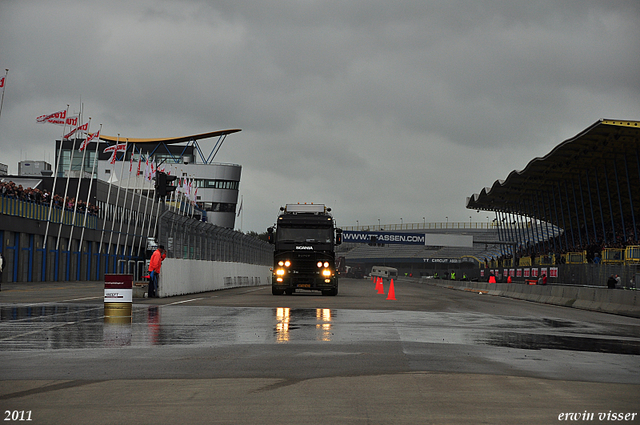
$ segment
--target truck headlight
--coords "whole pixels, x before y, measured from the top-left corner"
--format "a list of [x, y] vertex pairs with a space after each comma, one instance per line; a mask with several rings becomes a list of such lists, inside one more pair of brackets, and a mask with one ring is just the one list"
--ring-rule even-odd
[[280, 268], [276, 270], [276, 275], [281, 276], [283, 276], [285, 274], [285, 270], [281, 268]]
[[322, 275], [326, 277], [330, 277], [332, 273], [331, 270], [327, 269], [325, 269], [322, 271]]

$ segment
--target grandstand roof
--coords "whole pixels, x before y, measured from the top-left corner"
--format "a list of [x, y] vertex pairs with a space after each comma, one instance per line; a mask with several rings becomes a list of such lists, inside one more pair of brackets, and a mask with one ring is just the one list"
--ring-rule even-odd
[[627, 212], [640, 209], [640, 122], [601, 119], [574, 137], [562, 142], [544, 157], [531, 160], [524, 170], [511, 172], [505, 180], [498, 180], [489, 188], [485, 188], [467, 199], [467, 209], [506, 212], [540, 219], [564, 227], [572, 220], [574, 227], [578, 222], [589, 227], [597, 222], [600, 227], [603, 221], [610, 224], [612, 220], [620, 221], [621, 215], [630, 222], [632, 214]]
[[169, 144], [187, 142], [216, 137], [223, 136], [241, 131], [241, 129], [230, 129], [226, 130], [221, 130], [210, 132], [187, 136], [183, 136], [168, 138], [132, 138], [120, 136], [114, 136], [100, 135], [100, 139], [104, 141], [113, 142], [119, 141], [122, 142], [128, 141], [128, 143], [141, 144], [151, 144], [164, 143]]

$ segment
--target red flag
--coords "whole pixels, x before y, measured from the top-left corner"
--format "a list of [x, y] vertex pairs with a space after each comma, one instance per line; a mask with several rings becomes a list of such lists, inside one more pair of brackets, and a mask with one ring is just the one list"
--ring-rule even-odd
[[77, 126], [79, 117], [76, 115], [71, 116], [67, 116], [67, 111], [65, 110], [54, 112], [54, 113], [42, 115], [36, 118], [37, 123], [49, 123], [58, 125], [62, 125]]
[[116, 156], [118, 151], [124, 151], [126, 148], [126, 143], [122, 143], [124, 144], [119, 144], [110, 146], [104, 149], [103, 153], [113, 152], [109, 162], [111, 164], [115, 164], [116, 160]]
[[96, 138], [99, 140], [99, 135], [100, 131], [97, 131], [97, 132], [90, 134], [86, 137], [79, 149], [81, 152], [85, 149], [89, 142]]
[[66, 117], [67, 110], [63, 110], [49, 114], [42, 115], [36, 118], [37, 123], [44, 123], [51, 122], [48, 120], [64, 120]]
[[0, 78], [0, 88], [4, 89], [5, 85], [5, 78], [4, 76]]
[[152, 179], [150, 164], [150, 160], [149, 156], [147, 156], [145, 165], [144, 178], [148, 180], [149, 181], [153, 180]]
[[69, 139], [76, 131], [85, 132], [89, 129], [88, 128], [89, 123], [88, 122], [84, 124], [75, 128], [63, 137], [65, 139]]

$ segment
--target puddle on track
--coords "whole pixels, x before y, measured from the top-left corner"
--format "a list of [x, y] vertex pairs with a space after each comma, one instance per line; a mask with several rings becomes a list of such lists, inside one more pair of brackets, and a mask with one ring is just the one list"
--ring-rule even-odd
[[431, 344], [454, 344], [483, 345], [530, 350], [546, 349], [636, 355], [640, 355], [640, 325], [615, 326], [589, 322], [585, 323], [551, 318], [526, 318], [463, 313], [314, 309], [157, 306], [133, 305], [131, 323], [119, 324], [105, 323], [103, 305], [57, 304], [38, 305], [0, 305], [0, 351], [63, 349], [88, 349], [118, 347], [141, 347], [179, 345], [215, 346], [239, 344], [334, 343], [349, 343], [367, 341], [398, 341]]

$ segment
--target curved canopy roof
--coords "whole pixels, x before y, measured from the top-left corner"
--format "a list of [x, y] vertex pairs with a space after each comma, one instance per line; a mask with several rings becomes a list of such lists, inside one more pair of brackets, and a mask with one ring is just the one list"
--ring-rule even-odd
[[170, 144], [195, 141], [197, 140], [223, 136], [241, 131], [241, 129], [229, 129], [227, 130], [221, 130], [188, 136], [184, 136], [169, 138], [130, 138], [119, 136], [120, 137], [101, 135], [99, 138], [104, 141], [111, 142], [118, 142], [116, 141], [138, 144], [152, 144], [163, 143]]
[[584, 226], [588, 229], [602, 229], [605, 225], [610, 229], [613, 220], [617, 226], [640, 223], [640, 121], [628, 121], [601, 119], [576, 136], [561, 143], [545, 156], [531, 160], [524, 170], [511, 172], [505, 180], [498, 180], [489, 188], [485, 188], [467, 199], [467, 208], [471, 209], [512, 213], [544, 220], [563, 228]]

